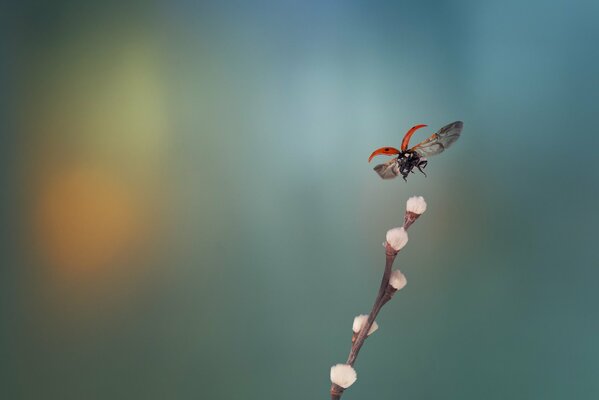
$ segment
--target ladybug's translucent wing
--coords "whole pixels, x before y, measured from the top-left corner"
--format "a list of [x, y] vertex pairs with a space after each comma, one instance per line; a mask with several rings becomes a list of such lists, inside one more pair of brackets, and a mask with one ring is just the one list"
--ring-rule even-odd
[[460, 136], [463, 126], [463, 122], [457, 121], [443, 127], [437, 132], [424, 141], [411, 148], [415, 152], [422, 157], [429, 157], [440, 153], [453, 144]]
[[399, 173], [399, 168], [397, 158], [393, 158], [393, 159], [383, 164], [380, 164], [374, 167], [374, 171], [376, 171], [382, 179], [391, 179], [397, 177]]

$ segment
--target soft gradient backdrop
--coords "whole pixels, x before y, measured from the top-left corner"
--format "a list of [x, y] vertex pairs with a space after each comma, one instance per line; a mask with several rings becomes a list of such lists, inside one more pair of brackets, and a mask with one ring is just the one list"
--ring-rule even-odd
[[[204, 2], [178, 0], [157, 2], [22, 1], [3, 6], [2, 87], [5, 100], [2, 122], [2, 238], [0, 361], [0, 397], [7, 399], [328, 399], [330, 366], [347, 359], [353, 315], [370, 311], [384, 263], [382, 243], [386, 230], [401, 223], [406, 198], [416, 194], [425, 196], [430, 209], [410, 230], [410, 243], [397, 259], [409, 285], [381, 312], [380, 329], [367, 342], [357, 362], [358, 382], [343, 396], [348, 399], [599, 399], [599, 256], [597, 251], [599, 186], [597, 118], [599, 111], [599, 4], [595, 1], [290, 1]], [[458, 118], [466, 123], [461, 140], [449, 151], [429, 161], [428, 178], [416, 174], [408, 181], [381, 181], [366, 160], [373, 148], [399, 145], [403, 132], [416, 123], [430, 124], [415, 140]]]

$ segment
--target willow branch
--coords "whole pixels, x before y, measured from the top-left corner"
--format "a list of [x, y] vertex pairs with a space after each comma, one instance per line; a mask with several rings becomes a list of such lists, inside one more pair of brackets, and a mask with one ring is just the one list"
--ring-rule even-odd
[[[364, 344], [370, 330], [383, 306], [389, 301], [397, 290], [389, 284], [393, 264], [398, 253], [388, 242], [384, 242], [386, 259], [385, 266], [378, 293], [371, 310], [366, 321], [353, 341], [346, 364], [353, 366], [361, 349]], [[413, 212], [407, 211], [405, 214], [403, 227], [406, 231], [415, 221], [421, 215]], [[339, 400], [344, 392], [344, 388], [332, 382], [330, 391], [332, 400]]]
[[396, 257], [397, 253], [388, 243], [385, 243], [386, 253], [386, 259], [385, 268], [378, 293], [370, 313], [366, 322], [360, 331], [351, 349], [346, 363], [352, 366], [355, 362], [357, 356], [367, 337], [367, 335], [383, 305], [390, 300], [392, 294], [390, 294], [388, 290], [390, 277], [394, 261]]

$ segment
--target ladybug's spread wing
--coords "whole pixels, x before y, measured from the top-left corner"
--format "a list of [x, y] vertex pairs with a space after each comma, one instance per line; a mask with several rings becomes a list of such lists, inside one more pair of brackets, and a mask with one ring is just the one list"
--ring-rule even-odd
[[392, 147], [383, 147], [374, 151], [370, 156], [368, 160], [368, 162], [372, 162], [371, 161], [375, 156], [380, 155], [388, 155], [390, 156], [400, 154], [400, 150], [397, 149]]
[[393, 158], [393, 159], [383, 164], [380, 164], [374, 167], [374, 171], [378, 173], [382, 179], [391, 179], [397, 177], [399, 173], [399, 168], [397, 158]]
[[406, 133], [402, 141], [401, 148], [402, 151], [406, 151], [408, 148], [410, 139], [412, 136], [416, 131], [417, 130], [427, 126], [428, 125], [422, 124], [413, 127]]
[[412, 150], [422, 157], [432, 156], [440, 153], [453, 144], [459, 137], [463, 127], [463, 123], [461, 121], [457, 121], [443, 127], [436, 133], [424, 141], [413, 147]]

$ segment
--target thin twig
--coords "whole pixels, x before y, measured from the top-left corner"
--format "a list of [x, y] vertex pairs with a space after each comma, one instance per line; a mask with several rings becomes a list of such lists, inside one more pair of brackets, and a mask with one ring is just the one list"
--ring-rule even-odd
[[[365, 324], [364, 323], [353, 343], [346, 364], [353, 366], [373, 324], [381, 309], [392, 297], [396, 290], [389, 285], [393, 264], [398, 253], [389, 243], [385, 242], [385, 248], [386, 260], [385, 267], [378, 293], [370, 313]], [[332, 383], [330, 391], [332, 400], [339, 400], [344, 392], [344, 388], [334, 383]], [[413, 222], [417, 219], [419, 215], [410, 212], [406, 212], [404, 223], [404, 229], [408, 229]]]
[[385, 243], [386, 251], [386, 263], [385, 268], [378, 293], [366, 323], [362, 327], [352, 347], [346, 363], [352, 366], [354, 363], [360, 350], [363, 345], [369, 331], [383, 305], [391, 298], [386, 296], [386, 295], [393, 264], [396, 257], [397, 253], [388, 243]]

